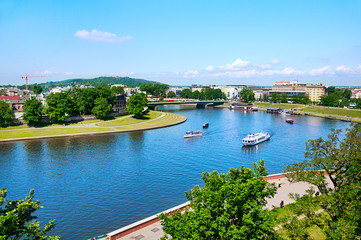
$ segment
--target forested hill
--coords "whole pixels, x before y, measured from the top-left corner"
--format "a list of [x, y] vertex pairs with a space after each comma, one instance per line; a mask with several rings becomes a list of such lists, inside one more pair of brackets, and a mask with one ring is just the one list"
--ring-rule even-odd
[[[67, 80], [42, 83], [37, 84], [41, 86], [46, 89], [57, 87], [64, 87], [69, 86], [69, 85], [74, 87], [78, 85], [78, 86], [83, 85], [93, 86], [106, 85], [121, 84], [125, 85], [129, 87], [137, 87], [145, 83], [155, 83], [154, 81], [150, 81], [142, 79], [131, 78], [127, 77], [97, 77], [99, 78], [87, 79], [69, 79]], [[18, 86], [17, 87], [21, 89], [25, 89], [25, 83], [24, 85]], [[36, 84], [31, 84], [30, 84], [29, 87], [30, 87]], [[9, 87], [13, 85], [8, 85], [5, 87]]]
[[70, 79], [57, 82], [50, 82], [38, 84], [46, 88], [50, 88], [59, 86], [64, 87], [69, 85], [73, 86], [80, 85], [87, 85], [94, 86], [105, 85], [122, 84], [128, 86], [132, 86], [136, 87], [141, 85], [141, 84], [153, 82], [154, 81], [149, 81], [142, 79], [138, 79], [126, 77], [97, 77], [99, 78], [87, 79]]

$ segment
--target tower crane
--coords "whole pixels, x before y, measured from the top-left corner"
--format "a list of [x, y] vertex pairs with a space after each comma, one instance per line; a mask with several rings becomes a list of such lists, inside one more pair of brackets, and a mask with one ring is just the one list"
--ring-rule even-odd
[[28, 78], [31, 77], [45, 77], [43, 76], [28, 76], [26, 73], [25, 76], [21, 76], [22, 80], [23, 79], [25, 78], [26, 84], [26, 90], [28, 90]]

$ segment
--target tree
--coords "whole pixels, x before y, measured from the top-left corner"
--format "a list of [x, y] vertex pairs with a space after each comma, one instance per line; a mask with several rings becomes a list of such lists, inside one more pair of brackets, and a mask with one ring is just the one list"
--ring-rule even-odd
[[110, 105], [105, 98], [97, 98], [95, 101], [95, 105], [92, 111], [92, 112], [95, 116], [99, 118], [102, 118], [106, 117], [111, 111], [112, 107], [111, 103]]
[[169, 91], [167, 95], [167, 98], [175, 98], [176, 96], [175, 92], [173, 91]]
[[252, 89], [249, 89], [243, 88], [239, 94], [239, 95], [243, 102], [247, 102], [247, 103], [255, 100], [255, 98], [254, 93]]
[[0, 91], [0, 96], [7, 96], [6, 91], [2, 89]]
[[281, 97], [279, 93], [275, 92], [273, 92], [270, 98], [271, 101], [273, 102], [277, 102], [281, 100]]
[[192, 93], [190, 89], [186, 88], [188, 89], [183, 89], [179, 94], [181, 98], [190, 98], [192, 97]]
[[129, 99], [127, 103], [127, 112], [134, 115], [135, 118], [143, 118], [144, 116], [144, 109], [147, 105], [147, 100], [145, 95], [143, 94], [133, 94]]
[[281, 96], [281, 103], [287, 103], [288, 101], [288, 97], [286, 93], [282, 93]]
[[124, 94], [124, 92], [125, 92], [123, 87], [121, 86], [113, 86], [111, 89], [117, 94]]
[[44, 236], [47, 232], [51, 230], [55, 225], [55, 220], [51, 220], [41, 229], [38, 221], [33, 221], [38, 218], [32, 214], [36, 211], [41, 208], [39, 200], [33, 202], [34, 196], [34, 189], [30, 190], [29, 195], [23, 200], [10, 200], [6, 199], [7, 191], [6, 189], [0, 189], [0, 239], [31, 239], [35, 240], [52, 239], [59, 239], [59, 237], [50, 236], [48, 237]]
[[75, 106], [73, 106], [73, 103], [70, 98], [69, 98], [67, 93], [61, 93], [63, 92], [59, 93], [51, 93], [46, 99], [47, 106], [46, 109], [46, 113], [48, 113], [50, 119], [54, 122], [60, 123], [64, 121], [69, 116], [71, 116], [74, 110]]
[[190, 202], [190, 208], [188, 208], [182, 213], [176, 211], [169, 216], [163, 213], [159, 217], [165, 233], [164, 239], [206, 239], [270, 239], [274, 236], [273, 225], [274, 215], [268, 210], [263, 208], [266, 202], [266, 198], [274, 196], [277, 190], [274, 186], [261, 178], [267, 174], [264, 165], [264, 160], [260, 160], [258, 163], [254, 163], [254, 171], [241, 165], [241, 168], [231, 168], [227, 174], [219, 174], [216, 170], [210, 173], [205, 172], [201, 175], [205, 185], [201, 188], [197, 184], [191, 191], [184, 193]]
[[352, 93], [353, 92], [349, 89], [345, 89], [343, 93], [343, 97], [349, 100], [350, 100]]
[[23, 116], [25, 123], [26, 123], [30, 126], [34, 126], [38, 124], [42, 119], [42, 116], [43, 106], [41, 102], [35, 98], [30, 98], [32, 99], [27, 99], [24, 106], [24, 112]]
[[9, 104], [4, 101], [1, 101], [0, 99], [0, 125], [1, 127], [5, 127], [13, 123], [14, 114], [13, 110], [9, 107]]
[[169, 85], [165, 84], [155, 83], [147, 83], [145, 84], [141, 84], [140, 86], [140, 90], [143, 91], [147, 92], [147, 94], [148, 94], [159, 97], [163, 96], [164, 97], [166, 96], [165, 92], [169, 89]]
[[39, 85], [34, 85], [29, 89], [33, 91], [34, 91], [35, 94], [40, 94], [43, 90], [41, 86]]
[[297, 95], [293, 95], [291, 98], [291, 101], [295, 104], [308, 104], [310, 101], [308, 97], [306, 95], [302, 94], [295, 94]]
[[[360, 238], [361, 234], [361, 160], [361, 153], [359, 149], [361, 148], [361, 124], [353, 124], [342, 139], [340, 135], [341, 131], [332, 129], [327, 141], [320, 138], [313, 140], [309, 140], [306, 144], [305, 160], [299, 163], [295, 163], [286, 167], [284, 172], [288, 172], [287, 176], [290, 182], [306, 182], [316, 186], [317, 190], [321, 195], [315, 198], [315, 190], [310, 188], [307, 195], [301, 198], [294, 196], [298, 203], [295, 205], [293, 210], [296, 215], [291, 218], [285, 226], [293, 232], [298, 232], [307, 235], [304, 231], [305, 226], [316, 226], [323, 232], [327, 239], [355, 239]], [[330, 179], [331, 185], [327, 182], [326, 178]]]
[[95, 106], [95, 100], [98, 98], [105, 98], [109, 104], [113, 105], [115, 100], [115, 92], [111, 89], [105, 85], [101, 85], [94, 88], [87, 88], [83, 89], [75, 88], [73, 89], [69, 92], [67, 92], [68, 96], [71, 101], [73, 106], [72, 109], [72, 115], [76, 115], [81, 114], [81, 115], [92, 114], [93, 109]]
[[201, 92], [200, 92], [197, 90], [196, 89], [193, 93], [192, 91], [191, 98], [196, 99], [201, 99]]

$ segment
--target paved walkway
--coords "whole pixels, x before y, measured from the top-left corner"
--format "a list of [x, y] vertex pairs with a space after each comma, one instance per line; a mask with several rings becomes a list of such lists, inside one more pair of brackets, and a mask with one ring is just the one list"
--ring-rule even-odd
[[[108, 239], [130, 240], [157, 240], [161, 238], [164, 234], [162, 227], [157, 217], [155, 217], [160, 214], [157, 214], [145, 219], [107, 234], [109, 237], [114, 236]], [[280, 185], [276, 194], [274, 198], [271, 198], [267, 200], [266, 208], [269, 209], [280, 206], [281, 201], [284, 201], [284, 205], [294, 202], [289, 196], [289, 193], [297, 193], [302, 196], [311, 185], [307, 183], [303, 182], [297, 183], [292, 183], [288, 182], [287, 178], [282, 174], [272, 175], [265, 178], [272, 183], [276, 183], [276, 186]], [[181, 205], [166, 211], [169, 212], [187, 205], [187, 203]], [[98, 238], [101, 239], [107, 239], [105, 238]]]

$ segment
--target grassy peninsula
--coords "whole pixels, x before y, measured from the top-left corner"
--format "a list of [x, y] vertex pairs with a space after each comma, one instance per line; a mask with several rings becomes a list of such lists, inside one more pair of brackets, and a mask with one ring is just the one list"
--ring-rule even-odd
[[103, 121], [105, 120], [95, 120], [85, 121], [67, 125], [56, 125], [56, 124], [49, 126], [36, 128], [23, 126], [4, 128], [0, 128], [0, 142], [21, 140], [56, 137], [73, 136], [79, 135], [94, 134], [110, 133], [134, 131], [145, 130], [170, 126], [178, 124], [186, 121], [186, 117], [178, 114], [154, 111], [150, 111], [143, 119], [137, 119], [130, 115], [119, 117], [113, 120]]

